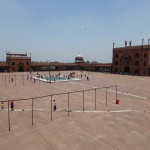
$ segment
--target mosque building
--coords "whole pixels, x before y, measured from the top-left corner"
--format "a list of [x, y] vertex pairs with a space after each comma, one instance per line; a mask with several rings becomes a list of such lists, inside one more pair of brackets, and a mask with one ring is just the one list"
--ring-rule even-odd
[[120, 47], [114, 48], [114, 45], [113, 48], [113, 55], [112, 68], [112, 72], [114, 73], [127, 74], [136, 75], [149, 76], [150, 74], [150, 45], [140, 45], [134, 46], [130, 45], [133, 43], [130, 41], [129, 40], [129, 45], [127, 45], [127, 41], [125, 41], [125, 45], [124, 47]]
[[29, 56], [27, 56], [27, 53], [23, 54], [9, 53], [6, 52], [6, 62], [0, 62], [0, 72], [17, 72], [46, 71], [55, 71], [76, 70], [83, 70], [87, 71], [104, 72], [108, 72], [118, 74], [126, 74], [135, 75], [150, 76], [150, 46], [148, 41], [148, 45], [143, 45], [145, 44], [133, 46], [131, 40], [127, 46], [127, 41], [125, 41], [125, 46], [123, 47], [114, 47], [114, 42], [113, 45], [113, 50], [112, 63], [105, 63], [107, 64], [99, 63], [94, 63], [86, 62], [83, 57], [79, 54], [75, 57], [75, 59], [73, 63], [35, 63], [31, 61], [31, 53], [29, 58]]

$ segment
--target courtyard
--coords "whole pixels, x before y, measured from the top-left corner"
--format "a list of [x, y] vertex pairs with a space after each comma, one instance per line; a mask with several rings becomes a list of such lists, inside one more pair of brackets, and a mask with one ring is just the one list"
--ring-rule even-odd
[[[58, 82], [48, 83], [38, 80], [34, 80], [30, 77], [37, 77], [37, 72], [7, 73], [0, 73], [0, 102], [4, 101], [4, 110], [0, 110], [0, 150], [81, 150], [134, 150], [149, 150], [150, 148], [150, 101], [150, 81], [149, 77], [135, 76], [105, 73], [80, 71], [75, 71], [75, 76], [82, 80], [63, 82]], [[55, 76], [59, 73], [64, 76], [68, 76], [71, 71], [51, 71], [50, 74]], [[15, 106], [13, 111], [7, 108], [11, 100], [13, 100]], [[53, 100], [56, 100], [57, 110], [53, 112]], [[38, 72], [41, 76], [48, 76], [50, 72]], [[116, 97], [120, 102], [116, 105]], [[9, 113], [10, 117], [8, 120], [8, 114]], [[89, 77], [89, 81], [87, 81], [87, 77]]]

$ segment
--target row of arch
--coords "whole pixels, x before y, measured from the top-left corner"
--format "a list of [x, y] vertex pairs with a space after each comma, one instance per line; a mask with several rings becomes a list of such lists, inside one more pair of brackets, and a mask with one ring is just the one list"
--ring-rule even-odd
[[[135, 69], [132, 73], [129, 66], [125, 66], [124, 69], [124, 73], [133, 74], [138, 75], [139, 73], [139, 69]], [[118, 73], [119, 72], [117, 67], [116, 69], [115, 67], [115, 73]], [[147, 74], [146, 73], [145, 69], [144, 71], [143, 69], [143, 75]]]
[[[12, 61], [12, 65], [15, 65], [17, 63], [13, 62]], [[26, 65], [29, 65], [31, 63], [27, 62], [26, 61]]]
[[[139, 61], [135, 61], [134, 65], [137, 66], [141, 65], [140, 64]], [[115, 66], [119, 66], [117, 65], [119, 64], [117, 60], [115, 62]], [[146, 62], [143, 62], [143, 66], [146, 66]]]
[[[135, 58], [139, 58], [140, 56], [140, 54], [139, 53], [135, 53]], [[145, 52], [143, 56], [145, 59], [147, 56], [147, 54]], [[115, 54], [115, 58], [118, 58], [119, 56], [119, 54]]]
[[[131, 71], [129, 66], [125, 66], [124, 69], [124, 73], [130, 73]], [[136, 69], [132, 72], [135, 74], [139, 74], [139, 69]], [[119, 72], [117, 67], [116, 69], [115, 67], [115, 72], [118, 73]]]
[[[25, 65], [23, 63], [19, 63], [17, 66], [17, 68], [14, 66], [11, 67], [10, 71], [15, 72], [15, 71], [21, 72], [26, 71], [30, 71], [30, 69], [28, 65], [25, 69]], [[16, 70], [16, 69], [17, 69], [18, 70]]]

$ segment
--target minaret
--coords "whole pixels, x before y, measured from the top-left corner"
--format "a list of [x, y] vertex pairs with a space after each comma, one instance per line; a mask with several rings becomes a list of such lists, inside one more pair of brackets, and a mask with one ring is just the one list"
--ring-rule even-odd
[[113, 50], [114, 48], [115, 43], [113, 41]]
[[142, 46], [144, 43], [144, 39], [142, 39]]
[[127, 45], [127, 41], [125, 41], [125, 48]]

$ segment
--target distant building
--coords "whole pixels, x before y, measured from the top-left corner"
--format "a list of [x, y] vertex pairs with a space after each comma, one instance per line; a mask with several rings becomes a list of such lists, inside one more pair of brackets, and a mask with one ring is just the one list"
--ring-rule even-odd
[[84, 59], [80, 54], [75, 57], [75, 63], [47, 63], [35, 63], [31, 62], [31, 57], [28, 57], [27, 54], [23, 54], [9, 53], [6, 52], [6, 61], [5, 63], [3, 62], [0, 63], [0, 72], [15, 72], [40, 71], [57, 71], [74, 70], [80, 70], [102, 72], [110, 72], [112, 71], [112, 67], [111, 64], [92, 63], [86, 63], [85, 64]]
[[133, 46], [131, 45], [131, 41], [129, 42], [129, 46], [127, 46], [127, 42], [125, 40], [125, 47], [122, 47], [114, 48], [114, 42], [113, 45], [113, 52], [112, 65], [111, 63], [107, 64], [104, 64], [96, 62], [92, 62], [92, 63], [84, 61], [84, 59], [79, 53], [75, 58], [75, 63], [32, 63], [31, 61], [31, 57], [32, 56], [28, 57], [26, 52], [26, 54], [6, 53], [6, 62], [0, 62], [0, 72], [17, 72], [38, 71], [50, 71], [55, 70], [59, 71], [72, 70], [83, 70], [88, 71], [105, 72], [109, 72], [123, 74], [139, 75], [146, 76], [150, 76], [150, 45], [143, 45]]
[[114, 73], [131, 74], [136, 75], [149, 76], [150, 74], [150, 45], [146, 45], [132, 46], [130, 40], [129, 45], [130, 46], [127, 46], [127, 42], [125, 42], [125, 47], [123, 47], [113, 48], [113, 54], [112, 71]]
[[7, 70], [9, 72], [22, 72], [31, 71], [31, 57], [27, 57], [27, 54], [23, 54], [9, 53], [11, 52], [7, 53], [6, 51], [6, 60], [7, 68], [4, 70]]

